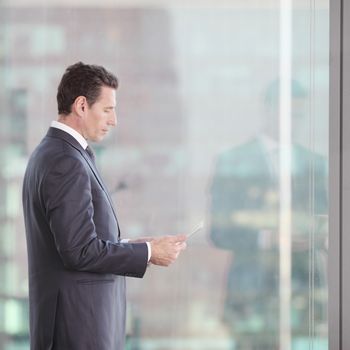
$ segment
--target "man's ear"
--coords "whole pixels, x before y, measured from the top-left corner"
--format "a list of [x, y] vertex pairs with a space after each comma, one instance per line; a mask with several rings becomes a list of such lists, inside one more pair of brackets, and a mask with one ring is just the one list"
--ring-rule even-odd
[[76, 114], [80, 117], [84, 117], [87, 109], [87, 101], [85, 96], [78, 96], [75, 100], [73, 104], [73, 109]]

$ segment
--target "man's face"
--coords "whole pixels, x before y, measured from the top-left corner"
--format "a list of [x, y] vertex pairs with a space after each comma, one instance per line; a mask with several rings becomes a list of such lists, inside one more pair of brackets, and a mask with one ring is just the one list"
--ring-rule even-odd
[[91, 107], [87, 106], [87, 111], [84, 117], [83, 134], [86, 139], [94, 142], [98, 142], [102, 140], [106, 135], [111, 127], [114, 127], [116, 124], [116, 93], [115, 89], [108, 87], [102, 87], [99, 98]]

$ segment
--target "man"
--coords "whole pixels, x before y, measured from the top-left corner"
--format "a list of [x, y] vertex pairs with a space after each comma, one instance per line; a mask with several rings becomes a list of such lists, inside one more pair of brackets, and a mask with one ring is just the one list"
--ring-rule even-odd
[[125, 318], [125, 276], [142, 277], [149, 263], [166, 266], [175, 261], [179, 254], [186, 246], [186, 235], [168, 236], [157, 238], [143, 238], [133, 241], [121, 240], [117, 217], [108, 192], [95, 165], [94, 156], [86, 141], [99, 142], [116, 123], [116, 91], [118, 84], [116, 77], [100, 66], [87, 65], [80, 62], [67, 68], [58, 87], [57, 99], [58, 105], [58, 121], [53, 122], [47, 134], [30, 157], [23, 183], [23, 203], [27, 242], [29, 270], [30, 325], [31, 350], [53, 349], [58, 350], [124, 350]]

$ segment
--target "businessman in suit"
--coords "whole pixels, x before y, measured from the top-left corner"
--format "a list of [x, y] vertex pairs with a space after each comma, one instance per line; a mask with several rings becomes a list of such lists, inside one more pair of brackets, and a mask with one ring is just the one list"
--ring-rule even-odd
[[29, 271], [30, 331], [32, 350], [123, 350], [124, 346], [126, 305], [125, 294], [125, 276], [143, 277], [149, 263], [166, 267], [177, 259], [179, 254], [186, 246], [184, 235], [142, 238], [133, 241], [121, 239], [117, 216], [107, 189], [96, 167], [93, 153], [87, 141], [99, 142], [116, 123], [116, 92], [118, 82], [115, 76], [100, 66], [84, 64], [80, 62], [67, 68], [59, 85], [57, 95], [59, 120], [53, 122], [46, 135], [30, 157], [23, 182], [23, 204], [27, 243]]

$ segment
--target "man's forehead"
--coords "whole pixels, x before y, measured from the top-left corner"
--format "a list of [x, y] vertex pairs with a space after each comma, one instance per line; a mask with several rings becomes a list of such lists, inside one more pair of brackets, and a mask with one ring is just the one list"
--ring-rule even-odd
[[100, 94], [98, 100], [99, 102], [108, 103], [115, 105], [116, 101], [116, 90], [113, 88], [103, 86], [101, 89]]

